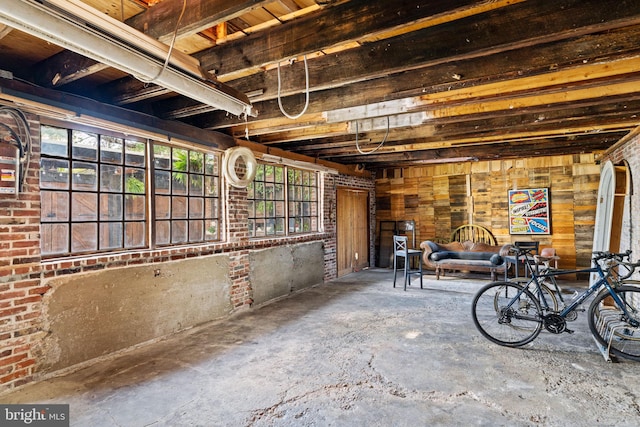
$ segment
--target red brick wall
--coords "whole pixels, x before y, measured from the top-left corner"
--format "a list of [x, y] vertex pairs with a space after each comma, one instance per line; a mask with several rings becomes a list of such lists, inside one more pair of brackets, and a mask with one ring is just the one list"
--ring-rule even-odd
[[[247, 207], [246, 190], [230, 187], [227, 192], [225, 220], [227, 236], [221, 236], [223, 241], [204, 245], [141, 251], [119, 254], [106, 254], [62, 260], [41, 262], [39, 240], [40, 199], [39, 190], [39, 122], [37, 116], [29, 115], [33, 144], [29, 172], [24, 190], [17, 196], [0, 195], [0, 393], [50, 374], [41, 372], [38, 377], [38, 366], [45, 363], [39, 359], [38, 348], [44, 335], [45, 320], [42, 311], [42, 296], [50, 289], [45, 283], [54, 278], [100, 270], [122, 268], [144, 264], [152, 264], [220, 253], [228, 253], [231, 261], [228, 275], [231, 280], [230, 304], [233, 310], [248, 309], [253, 303], [252, 287], [249, 278], [249, 251], [281, 245], [289, 245], [322, 240], [324, 247], [325, 280], [336, 278], [336, 265], [335, 216], [336, 186], [343, 186], [367, 189], [370, 193], [371, 224], [375, 224], [374, 180], [342, 176], [327, 175], [325, 180], [324, 217], [324, 228], [322, 232], [285, 238], [250, 240], [247, 225]], [[374, 253], [373, 247], [370, 252], [372, 266]]]
[[[39, 124], [32, 115], [28, 117], [33, 145], [23, 188], [19, 194], [0, 194], [0, 384], [21, 385], [31, 380], [37, 367], [36, 344], [42, 333], [41, 320], [41, 304], [42, 296], [47, 290], [47, 286], [41, 286], [41, 272], [39, 239], [40, 202], [38, 181], [39, 145], [37, 141], [39, 133]], [[10, 115], [0, 113], [0, 122], [17, 131], [16, 121]], [[23, 135], [24, 143], [28, 140]]]

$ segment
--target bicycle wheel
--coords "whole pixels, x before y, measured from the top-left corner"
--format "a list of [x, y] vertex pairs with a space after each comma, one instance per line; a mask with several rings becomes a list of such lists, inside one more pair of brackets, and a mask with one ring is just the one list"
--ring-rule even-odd
[[536, 285], [535, 281], [531, 281], [528, 285], [527, 289], [536, 297], [540, 304], [541, 309], [552, 312], [558, 312], [558, 303], [557, 298], [555, 292], [550, 289], [546, 284], [542, 283]]
[[615, 293], [624, 304], [624, 309], [616, 304], [607, 290], [599, 293], [589, 307], [589, 327], [597, 342], [604, 346], [611, 354], [640, 362], [640, 287], [630, 286], [622, 286], [614, 289]]
[[494, 282], [480, 289], [472, 301], [472, 316], [475, 325], [482, 335], [491, 341], [502, 346], [517, 347], [527, 344], [538, 336], [542, 328], [542, 311], [536, 297], [530, 292], [518, 284], [507, 282]]

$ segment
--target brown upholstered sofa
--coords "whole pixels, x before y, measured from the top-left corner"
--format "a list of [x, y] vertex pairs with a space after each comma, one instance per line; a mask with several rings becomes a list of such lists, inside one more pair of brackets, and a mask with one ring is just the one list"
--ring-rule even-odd
[[496, 273], [504, 273], [507, 264], [504, 257], [508, 255], [511, 244], [501, 245], [490, 245], [485, 243], [468, 241], [460, 242], [453, 242], [445, 244], [439, 244], [432, 241], [423, 241], [420, 246], [423, 251], [423, 260], [425, 265], [435, 270], [437, 280], [444, 270], [483, 272], [490, 272], [492, 280], [496, 281]]

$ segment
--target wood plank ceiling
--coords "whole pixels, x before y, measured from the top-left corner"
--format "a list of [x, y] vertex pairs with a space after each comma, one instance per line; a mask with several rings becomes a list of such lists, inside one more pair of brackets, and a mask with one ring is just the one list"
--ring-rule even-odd
[[[248, 95], [258, 114], [255, 118], [234, 117], [114, 70], [6, 27], [0, 29], [0, 69], [11, 71], [17, 78], [39, 86], [80, 95], [165, 119], [182, 121], [198, 127], [316, 158], [374, 169], [426, 163], [513, 158], [598, 151], [606, 149], [633, 131], [640, 123], [640, 3], [636, 0], [404, 0], [189, 0], [183, 15], [183, 0], [83, 0], [88, 4], [167, 44], [176, 32], [176, 48], [198, 59], [203, 69], [221, 82]], [[307, 81], [309, 86], [309, 104], [304, 114], [294, 120], [285, 116], [278, 104], [278, 87], [281, 83], [281, 104], [288, 115], [295, 116], [304, 110]]]

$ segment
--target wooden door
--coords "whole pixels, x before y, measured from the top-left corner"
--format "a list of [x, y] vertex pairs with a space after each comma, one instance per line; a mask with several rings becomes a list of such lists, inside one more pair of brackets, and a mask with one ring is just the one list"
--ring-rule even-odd
[[337, 191], [337, 202], [336, 206], [337, 220], [337, 273], [338, 277], [342, 276], [369, 266], [369, 250], [368, 191], [340, 188]]

